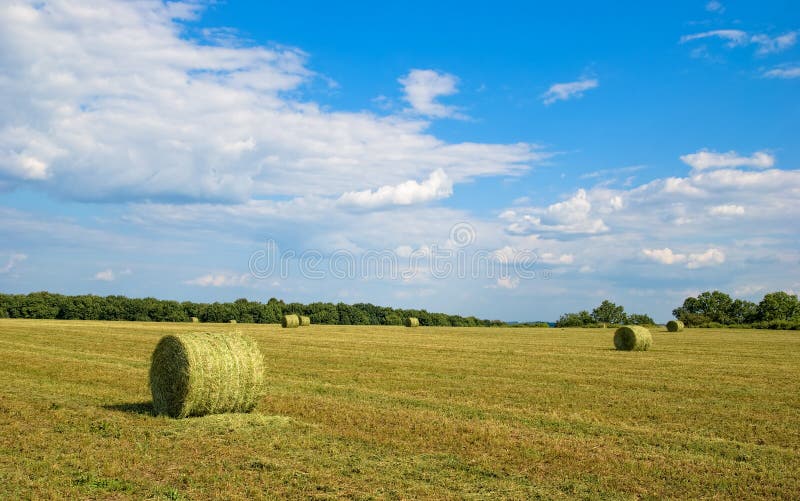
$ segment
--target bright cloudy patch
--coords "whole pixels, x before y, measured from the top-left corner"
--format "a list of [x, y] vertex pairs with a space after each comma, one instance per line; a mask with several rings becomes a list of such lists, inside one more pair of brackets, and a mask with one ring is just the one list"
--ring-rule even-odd
[[717, 38], [725, 41], [726, 46], [730, 48], [752, 45], [757, 47], [756, 53], [760, 55], [764, 55], [783, 51], [795, 45], [797, 38], [797, 32], [792, 31], [778, 36], [771, 36], [764, 34], [750, 34], [745, 31], [734, 29], [719, 29], [682, 36], [679, 42], [684, 43], [711, 38]]
[[686, 256], [687, 255], [673, 252], [670, 248], [665, 248], [661, 249], [643, 249], [642, 251], [645, 256], [661, 264], [671, 265], [677, 263], [681, 263], [686, 260]]
[[518, 287], [520, 283], [519, 278], [513, 277], [502, 277], [497, 279], [494, 288], [509, 289], [514, 289]]
[[579, 189], [573, 196], [561, 202], [555, 203], [543, 208], [528, 207], [505, 211], [501, 214], [501, 218], [511, 221], [507, 228], [510, 233], [517, 234], [549, 233], [562, 234], [594, 234], [604, 232], [609, 229], [602, 219], [593, 214], [591, 201], [585, 189]]
[[[81, 3], [80, 9], [67, 2], [40, 3], [32, 1], [0, 4], [0, 86], [4, 99], [0, 123], [0, 178], [17, 185], [35, 184], [68, 199], [89, 200], [241, 203], [256, 197], [331, 197], [376, 186], [396, 185], [443, 168], [454, 182], [463, 182], [478, 176], [514, 174], [525, 171], [544, 156], [531, 144], [448, 143], [428, 133], [429, 122], [405, 115], [378, 116], [367, 112], [331, 112], [298, 97], [301, 87], [321, 78], [307, 67], [307, 54], [293, 47], [220, 44], [218, 39], [196, 41], [181, 36], [182, 27], [175, 14], [179, 7], [197, 14], [197, 5], [132, 2]], [[455, 76], [417, 69], [404, 78], [406, 96], [419, 113], [428, 116], [453, 115], [454, 109], [435, 100], [456, 91]]]
[[8, 273], [12, 271], [17, 265], [27, 259], [27, 255], [20, 253], [14, 253], [9, 256], [6, 262], [0, 269], [0, 273]]
[[544, 104], [549, 105], [558, 101], [562, 101], [582, 97], [584, 92], [598, 87], [599, 83], [597, 79], [582, 79], [577, 81], [562, 83], [558, 83], [551, 85], [549, 89], [541, 96]]
[[460, 117], [456, 107], [443, 105], [436, 100], [440, 97], [449, 96], [457, 93], [458, 78], [453, 75], [430, 70], [413, 69], [405, 76], [398, 80], [403, 87], [404, 98], [411, 106], [413, 112], [426, 116], [439, 118], [448, 117]]
[[713, 12], [720, 13], [724, 12], [725, 8], [723, 4], [717, 0], [711, 0], [706, 4], [705, 9], [709, 12]]
[[115, 275], [112, 269], [106, 269], [96, 273], [93, 278], [94, 280], [110, 282], [115, 280]]
[[749, 167], [762, 168], [769, 168], [774, 166], [775, 162], [774, 156], [762, 151], [756, 152], [750, 156], [743, 156], [738, 154], [734, 151], [730, 151], [725, 153], [719, 153], [707, 150], [700, 150], [698, 152], [681, 156], [680, 159], [686, 164], [697, 170], [701, 170], [717, 168]]
[[789, 79], [800, 78], [800, 66], [788, 65], [790, 66], [780, 66], [766, 71], [763, 73], [763, 77], [770, 78]]
[[184, 282], [189, 285], [194, 285], [204, 287], [234, 287], [248, 285], [252, 277], [248, 274], [220, 273], [211, 273]]
[[730, 204], [725, 204], [721, 205], [718, 205], [710, 208], [708, 212], [712, 215], [721, 216], [731, 216], [744, 215], [745, 211], [744, 207], [740, 205]]
[[714, 266], [719, 265], [725, 262], [726, 258], [725, 254], [719, 249], [712, 248], [700, 253], [693, 253], [688, 256], [687, 268], [692, 269], [708, 266]]
[[390, 205], [411, 205], [449, 197], [453, 191], [453, 182], [442, 169], [437, 169], [425, 181], [421, 182], [410, 180], [394, 186], [384, 186], [373, 191], [369, 190], [345, 193], [338, 199], [339, 205], [362, 208], [375, 208]]

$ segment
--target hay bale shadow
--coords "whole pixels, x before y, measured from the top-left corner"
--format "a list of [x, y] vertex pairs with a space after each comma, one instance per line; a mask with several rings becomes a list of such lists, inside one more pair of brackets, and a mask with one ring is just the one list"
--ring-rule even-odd
[[152, 416], [156, 415], [151, 400], [146, 402], [137, 402], [102, 405], [103, 408], [120, 412], [124, 412], [132, 414]]

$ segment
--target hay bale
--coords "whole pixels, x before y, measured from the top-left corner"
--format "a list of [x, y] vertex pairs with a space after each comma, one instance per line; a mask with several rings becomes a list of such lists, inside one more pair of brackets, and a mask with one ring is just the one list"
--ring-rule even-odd
[[418, 318], [414, 317], [409, 317], [405, 319], [404, 325], [407, 327], [416, 327], [420, 326]]
[[309, 316], [299, 316], [300, 326], [310, 326], [311, 324], [311, 320]]
[[300, 326], [300, 319], [298, 315], [294, 314], [283, 315], [282, 324], [281, 322], [282, 327], [287, 328], [295, 328]]
[[614, 344], [617, 350], [636, 351], [645, 351], [649, 349], [652, 344], [652, 336], [649, 330], [645, 327], [634, 325], [629, 326], [624, 326], [617, 329], [614, 336]]
[[200, 321], [198, 317], [191, 317], [191, 322], [194, 323], [199, 323]]
[[233, 319], [232, 319], [228, 321], [230, 322], [228, 323], [233, 324], [237, 324], [237, 320]]
[[685, 326], [683, 322], [679, 320], [670, 320], [666, 325], [667, 330], [670, 332], [678, 332], [683, 330]]
[[263, 389], [264, 369], [263, 357], [255, 342], [240, 334], [230, 333], [184, 333], [165, 336], [160, 340], [152, 354], [149, 381], [155, 412], [177, 418], [229, 412], [249, 412], [254, 408]]

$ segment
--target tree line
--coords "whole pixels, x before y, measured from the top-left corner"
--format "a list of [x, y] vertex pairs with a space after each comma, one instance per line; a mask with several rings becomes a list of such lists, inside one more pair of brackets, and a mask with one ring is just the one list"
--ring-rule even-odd
[[[797, 296], [781, 291], [766, 294], [759, 303], [734, 298], [720, 291], [706, 291], [695, 297], [687, 297], [681, 305], [673, 310], [673, 316], [689, 327], [706, 327], [711, 328], [728, 327], [800, 330], [800, 301]], [[575, 313], [564, 313], [556, 323], [556, 327], [594, 327], [604, 325], [619, 325], [626, 324], [651, 325], [655, 323], [647, 314], [626, 314], [622, 306], [606, 300], [590, 312], [586, 310]]]
[[314, 302], [309, 304], [288, 303], [272, 297], [265, 303], [241, 299], [231, 302], [198, 303], [146, 298], [130, 298], [123, 296], [106, 296], [86, 295], [70, 296], [45, 292], [37, 292], [23, 295], [0, 294], [0, 318], [131, 321], [188, 322], [195, 316], [199, 321], [223, 323], [234, 320], [240, 323], [280, 323], [284, 314], [294, 313], [309, 316], [314, 324], [361, 325], [402, 325], [407, 317], [416, 317], [424, 326], [454, 326], [458, 327], [501, 326], [505, 325], [503, 321], [479, 319], [473, 316], [450, 315], [413, 309], [397, 309], [365, 303], [354, 304]]

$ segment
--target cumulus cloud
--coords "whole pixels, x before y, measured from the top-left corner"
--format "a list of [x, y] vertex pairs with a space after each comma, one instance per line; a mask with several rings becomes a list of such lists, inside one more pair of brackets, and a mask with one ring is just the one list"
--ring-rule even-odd
[[[285, 197], [331, 197], [376, 186], [395, 185], [443, 168], [454, 182], [463, 182], [476, 176], [516, 174], [525, 171], [544, 156], [531, 144], [448, 143], [428, 133], [429, 122], [406, 114], [379, 116], [370, 113], [336, 112], [302, 100], [303, 85], [321, 77], [307, 67], [308, 55], [298, 48], [256, 45], [226, 41], [185, 38], [182, 20], [202, 15], [199, 3], [110, 1], [99, 4], [54, 0], [45, 4], [31, 0], [0, 4], [0, 183], [39, 187], [65, 198], [78, 200], [242, 203], [254, 198]], [[422, 72], [407, 75], [409, 97], [422, 114], [441, 116], [455, 111], [434, 99], [455, 91], [455, 76]]]
[[456, 107], [444, 105], [436, 101], [440, 97], [452, 95], [457, 93], [458, 78], [453, 75], [432, 70], [413, 69], [406, 75], [398, 80], [403, 87], [404, 98], [411, 106], [412, 111], [421, 115], [438, 118], [451, 117], [461, 117]]
[[704, 149], [692, 154], [687, 154], [680, 157], [683, 162], [695, 169], [700, 170], [719, 168], [744, 167], [767, 168], [773, 167], [775, 162], [774, 156], [762, 151], [757, 152], [750, 156], [740, 156], [734, 151], [730, 151], [726, 153], [720, 153], [709, 151]]
[[726, 255], [721, 250], [714, 248], [710, 248], [704, 252], [689, 254], [687, 264], [687, 268], [692, 269], [708, 266], [715, 266], [724, 263], [726, 259]]
[[343, 206], [362, 208], [375, 208], [390, 205], [410, 205], [449, 197], [453, 191], [453, 182], [442, 169], [437, 169], [423, 183], [412, 180], [393, 186], [384, 186], [377, 189], [345, 193], [338, 199], [338, 203]]
[[745, 31], [733, 29], [722, 29], [681, 36], [680, 43], [684, 43], [711, 38], [716, 38], [726, 41], [725, 45], [730, 48], [752, 45], [757, 46], [756, 53], [760, 55], [764, 55], [783, 51], [795, 45], [797, 38], [797, 32], [793, 31], [777, 36], [771, 36], [764, 34], [750, 34]]
[[238, 274], [221, 272], [223, 273], [211, 273], [183, 282], [189, 285], [194, 285], [204, 287], [234, 287], [248, 285], [252, 277], [247, 274]]
[[116, 277], [112, 269], [106, 269], [96, 273], [93, 278], [94, 280], [101, 281], [105, 281], [107, 282], [114, 281]]
[[713, 206], [709, 210], [710, 215], [722, 216], [736, 216], [745, 214], [745, 209], [741, 205], [729, 204], [725, 204], [721, 205]]
[[26, 260], [28, 256], [25, 254], [19, 253], [11, 254], [6, 262], [7, 263], [0, 268], [0, 273], [8, 273], [12, 271], [18, 264]]
[[792, 79], [796, 78], [800, 78], [800, 66], [780, 66], [766, 71], [761, 75], [767, 78]]
[[642, 252], [648, 258], [659, 263], [669, 265], [677, 263], [682, 263], [687, 259], [685, 254], [674, 253], [670, 248], [664, 248], [662, 249], [643, 249]]
[[494, 288], [513, 289], [517, 288], [520, 282], [519, 278], [513, 277], [502, 277], [497, 279]]
[[555, 203], [543, 208], [520, 208], [503, 212], [501, 218], [511, 221], [507, 228], [512, 234], [554, 233], [559, 234], [595, 234], [605, 232], [608, 228], [602, 219], [592, 212], [592, 203], [585, 189], [579, 189], [573, 196], [563, 201]]
[[597, 79], [582, 79], [577, 81], [562, 83], [558, 83], [551, 85], [547, 92], [541, 96], [544, 104], [549, 105], [559, 101], [582, 97], [584, 92], [598, 87], [599, 83]]

